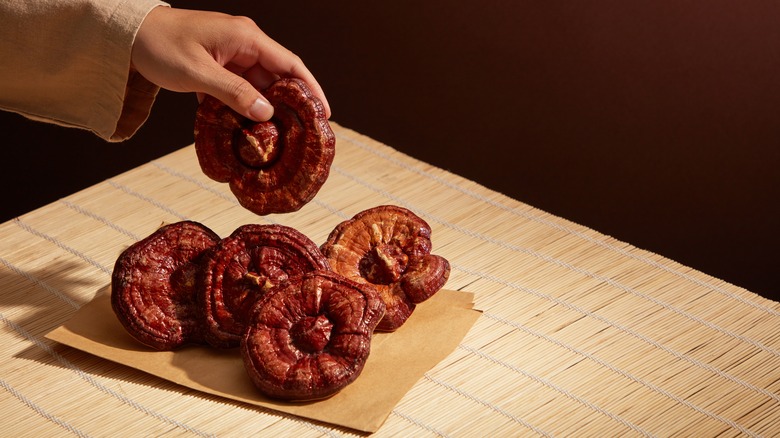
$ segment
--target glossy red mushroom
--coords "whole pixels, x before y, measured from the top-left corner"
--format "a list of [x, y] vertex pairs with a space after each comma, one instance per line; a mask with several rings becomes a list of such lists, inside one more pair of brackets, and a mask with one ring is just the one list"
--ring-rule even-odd
[[443, 257], [431, 254], [431, 229], [425, 221], [408, 209], [391, 205], [384, 205], [365, 210], [336, 226], [321, 249], [334, 271], [355, 281], [372, 285], [378, 290], [387, 307], [385, 316], [378, 326], [378, 330], [394, 331], [408, 319], [416, 305], [426, 300], [443, 287], [449, 277], [450, 263]]
[[189, 343], [203, 343], [203, 335], [200, 322], [200, 313], [197, 302], [197, 278], [202, 254], [221, 240], [215, 233], [203, 225], [193, 221], [183, 221], [163, 226], [144, 239], [135, 243], [122, 252], [116, 261], [112, 274], [111, 291], [111, 301], [114, 312], [129, 334], [143, 344], [159, 350], [171, 350]]
[[262, 93], [274, 107], [274, 115], [270, 121], [257, 123], [243, 117], [213, 97], [206, 96], [197, 109], [195, 123], [195, 147], [200, 166], [205, 174], [216, 181], [229, 183], [230, 188], [242, 206], [259, 215], [293, 212], [312, 200], [327, 179], [335, 153], [335, 136], [326, 117], [324, 107], [302, 80], [289, 78], [276, 81]]

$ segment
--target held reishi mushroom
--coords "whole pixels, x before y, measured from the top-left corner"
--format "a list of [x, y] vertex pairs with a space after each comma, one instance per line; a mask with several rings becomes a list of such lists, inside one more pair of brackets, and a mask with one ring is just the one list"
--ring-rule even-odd
[[238, 345], [248, 319], [252, 305], [270, 290], [294, 277], [315, 270], [330, 270], [329, 264], [313, 241], [293, 228], [281, 225], [270, 225], [248, 224], [240, 227], [204, 254], [201, 273], [200, 304], [203, 314], [204, 337], [206, 342], [217, 348], [230, 348]]
[[386, 313], [376, 330], [394, 331], [404, 323], [412, 313], [416, 305], [426, 300], [442, 288], [448, 279], [450, 271], [449, 262], [443, 257], [431, 254], [431, 229], [427, 223], [408, 209], [391, 205], [384, 205], [365, 210], [336, 226], [320, 249], [334, 271], [357, 282], [372, 285], [378, 290], [387, 308]]
[[195, 123], [195, 148], [201, 168], [208, 177], [220, 182], [228, 182], [231, 190], [242, 206], [259, 215], [297, 211], [314, 197], [326, 180], [335, 154], [335, 136], [326, 117], [324, 107], [301, 79], [285, 78], [276, 81], [262, 93], [274, 107], [274, 115], [270, 121], [257, 123], [243, 117], [215, 98], [206, 96], [197, 109]]
[[257, 388], [268, 397], [290, 401], [305, 401], [321, 399], [331, 396], [355, 380], [361, 372], [369, 354], [372, 335], [385, 310], [384, 303], [372, 287], [354, 282], [331, 271], [312, 271], [275, 288], [255, 304], [250, 322], [241, 340], [240, 351], [249, 376]]
[[196, 302], [196, 280], [200, 259], [204, 251], [213, 246], [219, 241], [219, 236], [203, 225], [193, 221], [183, 221], [163, 226], [146, 238], [135, 243], [122, 252], [116, 262], [112, 273], [111, 292], [112, 309], [129, 334], [142, 343], [158, 350], [171, 350], [186, 344], [203, 342], [198, 306]]

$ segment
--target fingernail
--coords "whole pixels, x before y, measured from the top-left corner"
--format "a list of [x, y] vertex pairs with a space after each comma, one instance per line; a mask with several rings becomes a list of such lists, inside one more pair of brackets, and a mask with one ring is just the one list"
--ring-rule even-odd
[[249, 108], [250, 117], [256, 121], [265, 121], [269, 120], [272, 116], [274, 110], [272, 105], [266, 100], [262, 98], [257, 98]]

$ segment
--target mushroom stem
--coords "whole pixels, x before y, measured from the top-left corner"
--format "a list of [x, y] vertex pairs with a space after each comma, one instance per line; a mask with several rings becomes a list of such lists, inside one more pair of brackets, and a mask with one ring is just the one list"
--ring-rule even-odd
[[325, 315], [318, 315], [316, 316], [309, 316], [304, 318], [296, 324], [291, 331], [291, 335], [297, 347], [302, 351], [309, 353], [316, 353], [324, 350], [329, 342], [333, 325]]
[[280, 153], [279, 134], [277, 127], [271, 122], [253, 124], [250, 128], [242, 128], [237, 135], [236, 142], [237, 154], [242, 163], [251, 168], [260, 169], [273, 163]]

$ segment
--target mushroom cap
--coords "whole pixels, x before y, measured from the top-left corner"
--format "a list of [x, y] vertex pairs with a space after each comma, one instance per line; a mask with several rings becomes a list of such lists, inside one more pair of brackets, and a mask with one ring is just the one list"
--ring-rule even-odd
[[387, 311], [377, 330], [394, 331], [404, 323], [414, 311], [416, 305], [426, 300], [443, 287], [449, 277], [450, 263], [443, 257], [431, 254], [431, 230], [427, 222], [406, 208], [392, 205], [381, 205], [363, 211], [336, 226], [320, 249], [335, 271], [356, 282], [370, 284], [378, 290], [387, 307]]
[[327, 179], [335, 154], [335, 136], [329, 124], [323, 104], [301, 79], [285, 78], [273, 83], [262, 93], [274, 107], [274, 115], [270, 121], [257, 123], [243, 117], [215, 98], [207, 95], [198, 107], [195, 120], [195, 148], [202, 172], [216, 181], [229, 183], [230, 188], [242, 206], [259, 215], [296, 211], [313, 199]]
[[147, 237], [135, 243], [123, 251], [117, 259], [112, 273], [111, 294], [111, 303], [115, 314], [128, 333], [142, 343], [159, 350], [171, 350], [188, 343], [202, 343], [202, 332], [200, 328], [198, 307], [196, 303], [196, 280], [202, 254], [219, 241], [219, 236], [203, 225], [193, 221], [183, 221], [163, 226]]
[[271, 289], [309, 271], [330, 269], [329, 264], [313, 241], [296, 229], [281, 225], [248, 224], [239, 227], [229, 236], [223, 239], [203, 256], [199, 296], [199, 304], [203, 312], [204, 338], [210, 345], [220, 348], [228, 348], [237, 346], [247, 323], [251, 309], [256, 301], [262, 298]]
[[331, 396], [355, 380], [360, 374], [369, 355], [372, 335], [385, 310], [384, 303], [372, 287], [354, 282], [331, 271], [313, 271], [272, 290], [261, 300], [256, 303], [249, 325], [242, 338], [240, 350], [246, 369], [255, 386], [268, 397], [293, 401], [317, 400]]

